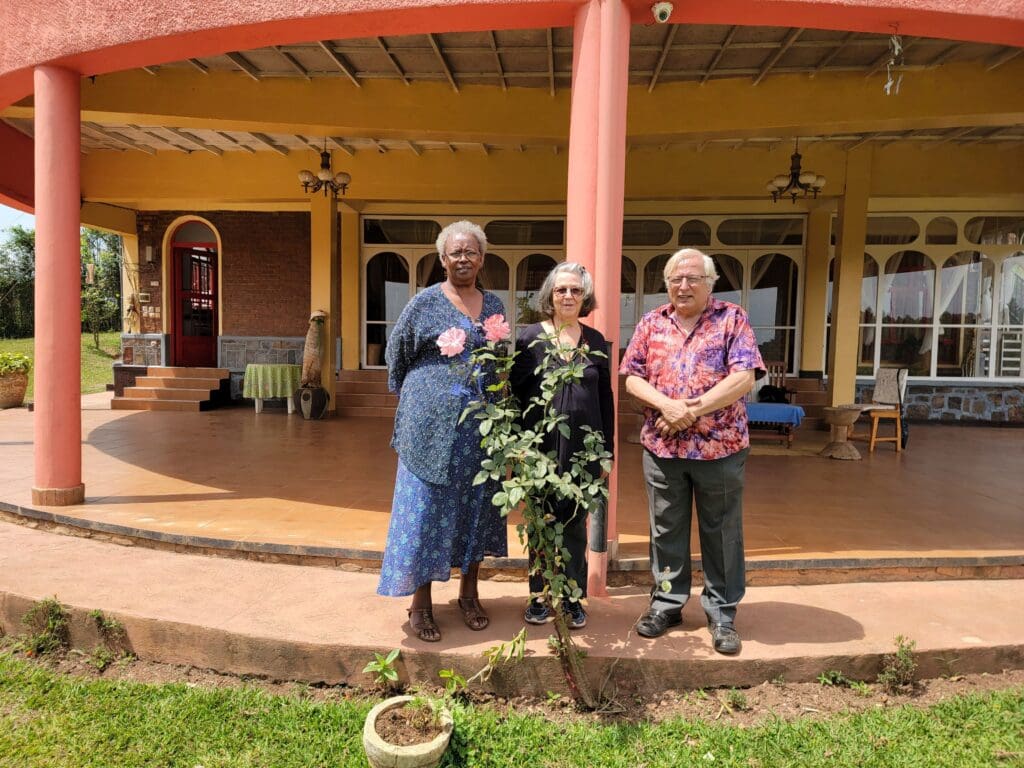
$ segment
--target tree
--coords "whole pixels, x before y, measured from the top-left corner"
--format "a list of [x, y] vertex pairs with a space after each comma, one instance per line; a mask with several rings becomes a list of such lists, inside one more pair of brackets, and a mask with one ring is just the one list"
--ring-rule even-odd
[[121, 237], [115, 234], [103, 232], [85, 227], [81, 231], [81, 259], [82, 293], [81, 318], [84, 330], [92, 334], [95, 347], [100, 348], [99, 332], [110, 330], [120, 330], [121, 258]]
[[34, 330], [34, 293], [35, 231], [16, 225], [10, 228], [6, 239], [0, 246], [0, 337], [11, 338], [32, 337]]

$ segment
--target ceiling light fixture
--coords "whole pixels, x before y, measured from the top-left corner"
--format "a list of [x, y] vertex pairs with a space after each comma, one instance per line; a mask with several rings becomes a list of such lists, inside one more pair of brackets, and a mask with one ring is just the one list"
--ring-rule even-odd
[[322, 189], [325, 196], [330, 191], [336, 199], [339, 193], [344, 195], [351, 178], [350, 174], [343, 172], [333, 173], [331, 166], [331, 154], [326, 149], [326, 140], [324, 141], [324, 149], [320, 154], [320, 167], [317, 173], [306, 170], [299, 171], [299, 181], [307, 193], [315, 193]]
[[789, 195], [794, 203], [799, 196], [816, 198], [818, 193], [826, 183], [825, 177], [810, 171], [801, 171], [801, 156], [798, 149], [798, 140], [796, 138], [794, 152], [791, 157], [791, 166], [789, 174], [780, 174], [769, 181], [766, 188], [771, 195], [774, 203], [781, 197]]

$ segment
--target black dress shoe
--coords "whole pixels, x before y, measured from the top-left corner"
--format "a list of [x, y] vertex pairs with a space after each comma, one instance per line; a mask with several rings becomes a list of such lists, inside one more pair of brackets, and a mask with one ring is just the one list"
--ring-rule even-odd
[[708, 627], [712, 637], [713, 647], [716, 652], [727, 655], [734, 655], [740, 652], [742, 643], [739, 635], [732, 624], [712, 623], [709, 622]]
[[650, 638], [655, 638], [660, 636], [670, 627], [682, 624], [681, 611], [665, 611], [649, 608], [645, 614], [636, 624], [637, 633], [643, 637]]

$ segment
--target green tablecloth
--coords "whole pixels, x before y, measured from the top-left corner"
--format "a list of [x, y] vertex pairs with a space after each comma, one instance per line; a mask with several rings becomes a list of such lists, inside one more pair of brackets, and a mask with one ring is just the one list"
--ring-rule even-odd
[[301, 375], [301, 366], [286, 364], [248, 364], [245, 371], [244, 380], [243, 396], [247, 398], [290, 398], [299, 387]]

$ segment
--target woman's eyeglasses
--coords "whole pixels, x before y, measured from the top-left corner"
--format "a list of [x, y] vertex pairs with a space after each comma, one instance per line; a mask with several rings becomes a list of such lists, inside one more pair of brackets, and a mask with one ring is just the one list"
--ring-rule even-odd
[[453, 261], [458, 261], [464, 259], [471, 261], [478, 259], [481, 254], [477, 251], [469, 249], [465, 250], [460, 250], [451, 252], [446, 255], [447, 259]]
[[553, 294], [557, 296], [571, 296], [575, 298], [580, 298], [583, 294], [583, 289], [578, 287], [557, 287], [553, 289]]

